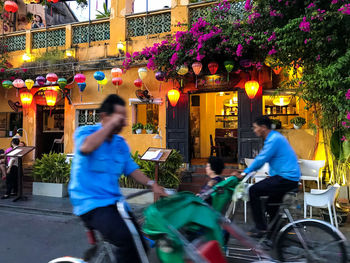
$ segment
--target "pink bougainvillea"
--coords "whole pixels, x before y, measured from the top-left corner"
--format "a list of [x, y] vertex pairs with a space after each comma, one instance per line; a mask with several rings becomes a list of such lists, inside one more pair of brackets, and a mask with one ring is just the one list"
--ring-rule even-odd
[[239, 58], [240, 57], [242, 56], [243, 48], [243, 47], [240, 43], [237, 47], [236, 54]]
[[304, 16], [302, 21], [299, 26], [300, 30], [306, 32], [310, 32], [310, 22], [307, 22], [306, 17]]
[[350, 100], [350, 90], [349, 88], [346, 94], [346, 99], [349, 100]]
[[344, 13], [342, 14], [350, 15], [350, 4], [345, 4], [342, 8], [338, 9], [338, 11]]

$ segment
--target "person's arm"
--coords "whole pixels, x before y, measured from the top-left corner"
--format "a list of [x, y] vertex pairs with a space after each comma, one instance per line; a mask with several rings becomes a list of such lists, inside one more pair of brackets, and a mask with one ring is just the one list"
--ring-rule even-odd
[[15, 158], [10, 158], [10, 160], [8, 164], [7, 173], [8, 175], [10, 173], [11, 169], [11, 168], [13, 165], [15, 161]]
[[81, 153], [86, 154], [88, 154], [96, 150], [108, 137], [112, 135], [114, 129], [116, 129], [120, 124], [121, 126], [124, 117], [122, 115], [118, 114], [113, 114], [113, 115], [109, 121], [102, 126], [102, 128], [87, 137], [86, 138], [82, 144], [79, 149]]
[[144, 185], [149, 186], [151, 187], [153, 192], [160, 195], [164, 196], [168, 196], [167, 195], [164, 191], [164, 188], [160, 186], [155, 182], [146, 176], [143, 172], [138, 169], [136, 169], [129, 175], [136, 181]]
[[259, 154], [260, 155], [256, 156], [254, 160], [250, 166], [244, 170], [244, 173], [248, 174], [259, 169], [267, 162], [268, 162], [275, 153], [278, 146], [278, 140], [268, 140], [270, 141], [265, 141], [265, 142], [264, 146], [262, 150]]

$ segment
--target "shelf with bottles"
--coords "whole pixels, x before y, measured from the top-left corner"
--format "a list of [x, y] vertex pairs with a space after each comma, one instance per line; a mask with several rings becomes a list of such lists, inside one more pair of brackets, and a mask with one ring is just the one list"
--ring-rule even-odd
[[274, 116], [297, 116], [299, 115], [297, 111], [296, 106], [291, 105], [283, 106], [270, 105], [266, 105], [264, 109], [264, 113], [265, 115]]
[[215, 118], [216, 122], [229, 122], [236, 121], [238, 120], [238, 116], [236, 115], [215, 115]]

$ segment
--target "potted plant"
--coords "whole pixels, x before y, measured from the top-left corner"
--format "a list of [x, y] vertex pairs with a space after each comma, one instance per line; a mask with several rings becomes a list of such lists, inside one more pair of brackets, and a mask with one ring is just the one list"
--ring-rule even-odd
[[301, 117], [296, 117], [290, 120], [292, 121], [290, 121], [293, 125], [295, 130], [296, 129], [300, 129], [306, 122], [305, 118]]
[[69, 180], [70, 171], [71, 165], [71, 160], [67, 161], [67, 157], [65, 154], [57, 153], [50, 152], [49, 154], [43, 154], [42, 159], [36, 159], [33, 166], [33, 170], [32, 174], [34, 178], [33, 187], [33, 195], [41, 195], [55, 197], [63, 197], [67, 196], [67, 184]]
[[142, 133], [142, 130], [144, 127], [142, 123], [136, 123], [132, 125], [132, 129], [133, 133], [140, 134]]
[[151, 123], [147, 123], [144, 128], [145, 128], [147, 134], [153, 134], [155, 130], [155, 126]]
[[271, 128], [274, 129], [281, 129], [282, 127], [281, 121], [277, 119], [271, 119], [272, 125], [271, 123]]

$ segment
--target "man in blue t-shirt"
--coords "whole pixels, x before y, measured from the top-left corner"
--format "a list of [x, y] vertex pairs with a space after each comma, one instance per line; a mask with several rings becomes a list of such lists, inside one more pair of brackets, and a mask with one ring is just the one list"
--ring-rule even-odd
[[258, 237], [263, 235], [267, 228], [266, 220], [264, 215], [265, 213], [262, 209], [260, 197], [263, 196], [269, 196], [266, 205], [266, 211], [272, 220], [276, 215], [279, 208], [278, 206], [269, 206], [269, 203], [282, 203], [283, 197], [287, 192], [298, 188], [298, 184], [301, 174], [296, 154], [285, 137], [277, 131], [271, 130], [271, 120], [266, 116], [261, 116], [256, 119], [253, 124], [254, 133], [259, 137], [264, 138], [264, 144], [263, 148], [259, 154], [254, 160], [250, 166], [245, 169], [243, 173], [239, 174], [236, 172], [232, 174], [238, 177], [241, 177], [252, 172], [259, 170], [265, 163], [269, 163], [269, 177], [251, 186], [249, 190], [250, 202], [251, 207], [255, 224], [255, 228], [251, 230], [251, 235]]
[[128, 146], [124, 139], [118, 135], [126, 124], [126, 112], [125, 101], [120, 97], [114, 94], [108, 96], [103, 102], [99, 110], [101, 117], [101, 123], [96, 125], [79, 127], [76, 131], [74, 136], [75, 144], [75, 151], [73, 160], [69, 185], [69, 192], [74, 214], [79, 215], [86, 225], [99, 231], [105, 238], [118, 247], [117, 260], [122, 263], [127, 262], [131, 263], [140, 262], [132, 237], [117, 209], [115, 204], [123, 198], [119, 187], [118, 180], [121, 175], [130, 176], [139, 183], [152, 187], [153, 192], [160, 195], [165, 195], [164, 189], [148, 178], [138, 169], [138, 165], [132, 160]]

